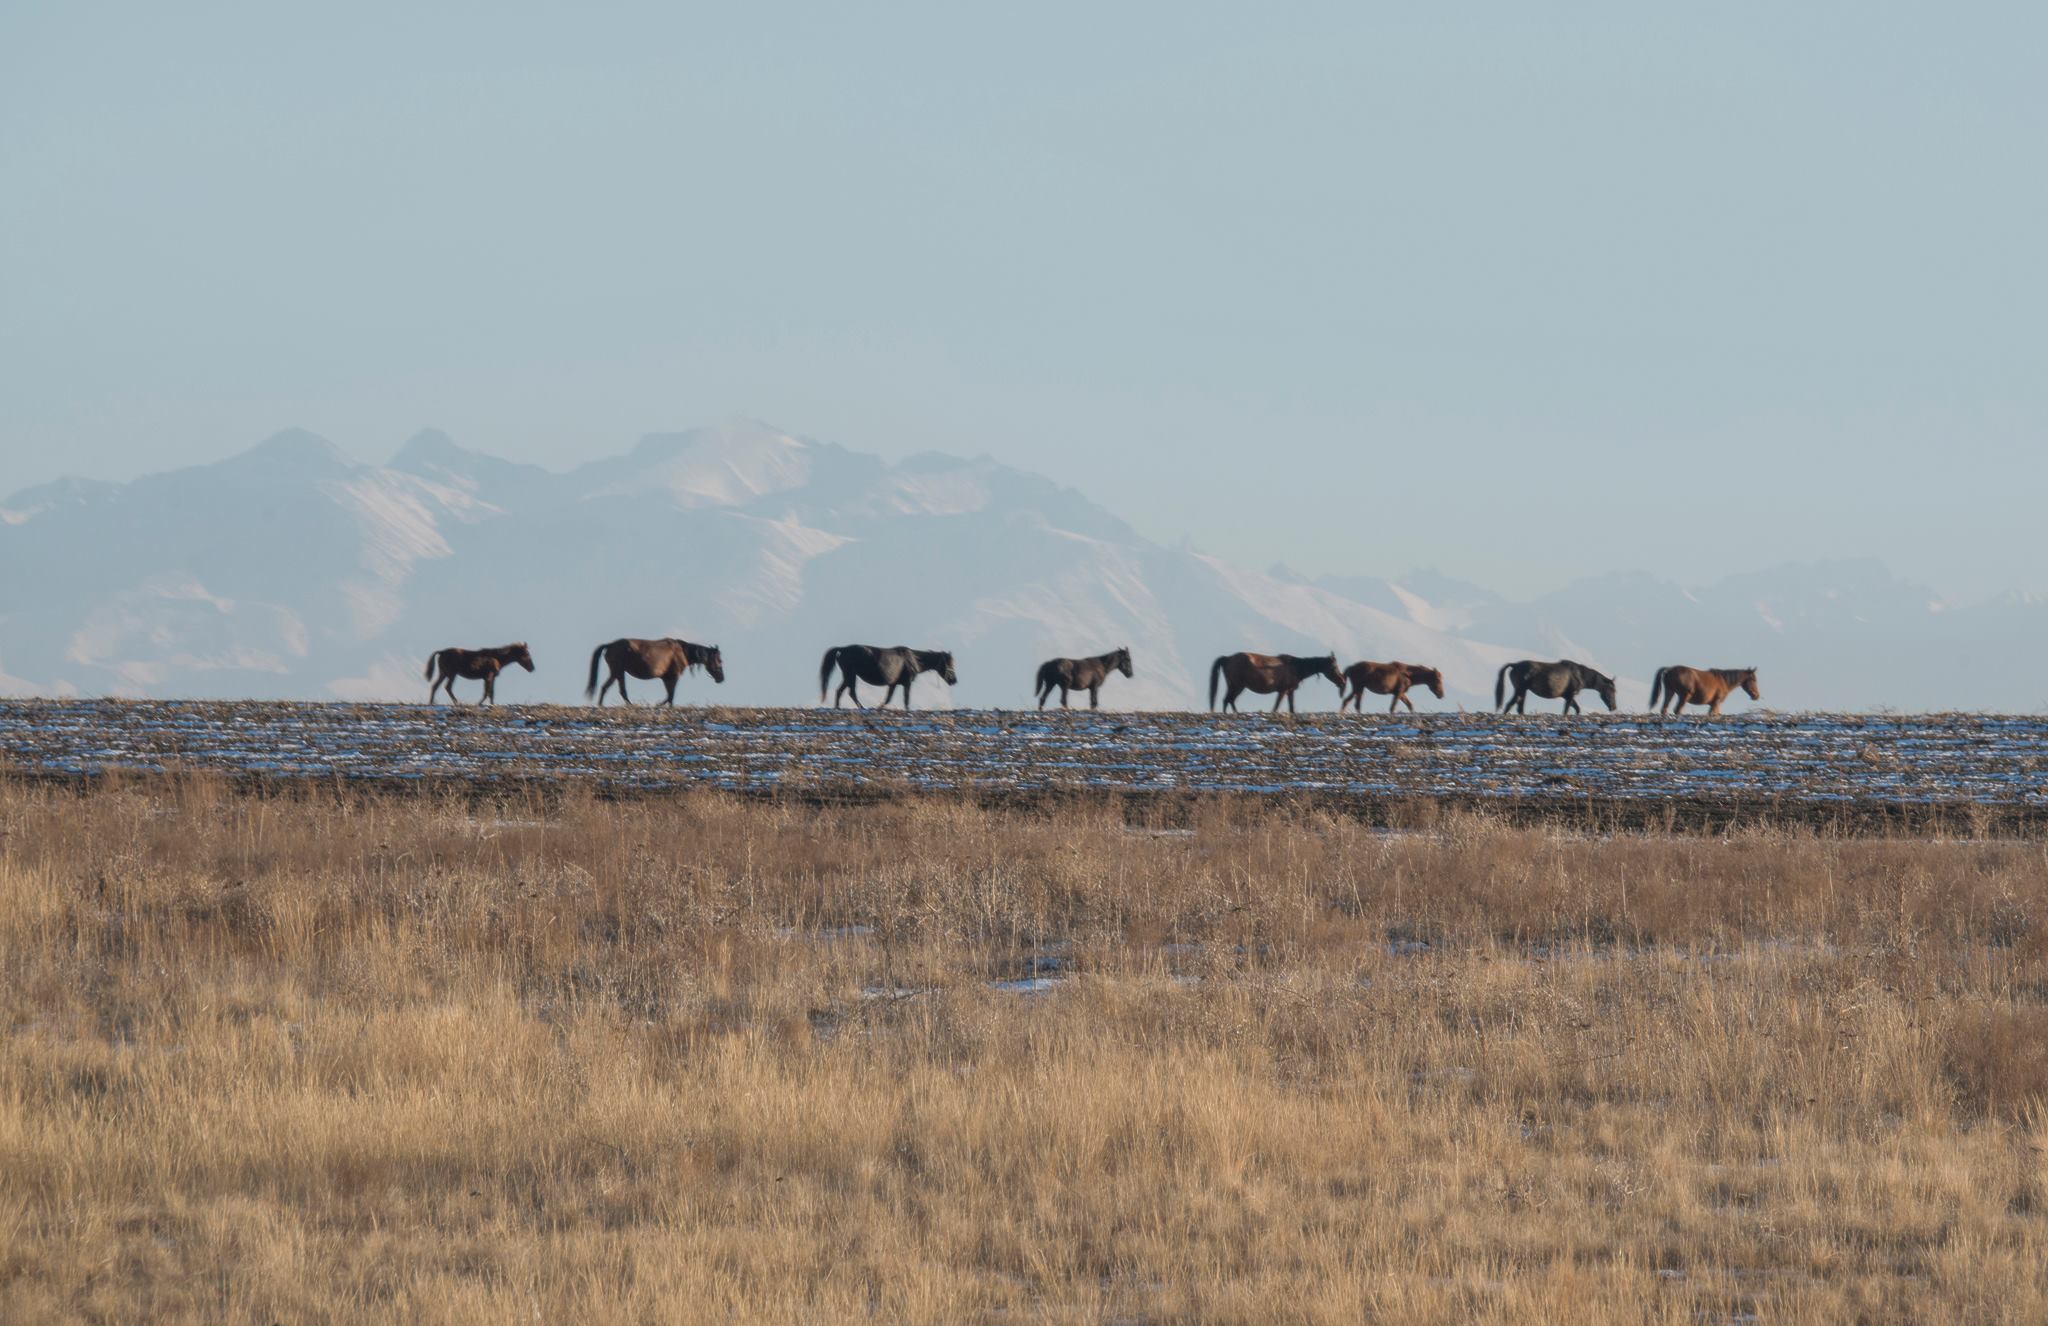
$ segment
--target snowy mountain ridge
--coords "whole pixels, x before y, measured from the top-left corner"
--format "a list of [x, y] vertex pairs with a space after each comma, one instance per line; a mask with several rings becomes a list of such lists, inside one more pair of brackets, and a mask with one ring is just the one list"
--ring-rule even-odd
[[[1040, 658], [1132, 646], [1138, 676], [1112, 681], [1104, 700], [1121, 708], [1201, 706], [1211, 658], [1240, 648], [1416, 661], [1444, 668], [1453, 704], [1487, 707], [1495, 670], [1514, 658], [1572, 656], [1621, 676], [1624, 706], [1639, 706], [1659, 664], [1758, 665], [1772, 707], [2042, 709], [2048, 684], [2027, 658], [2048, 640], [2048, 605], [2020, 593], [1957, 609], [1870, 561], [1794, 566], [1688, 587], [1636, 572], [1594, 577], [1526, 603], [1438, 575], [1306, 577], [1156, 544], [1078, 492], [994, 461], [925, 453], [896, 463], [741, 420], [686, 432], [649, 435], [627, 451], [556, 472], [494, 458], [431, 430], [416, 435], [385, 465], [362, 464], [315, 434], [290, 429], [226, 460], [117, 483], [61, 479], [0, 500], [0, 693], [419, 700], [426, 654], [445, 645], [528, 640], [542, 669], [505, 686], [504, 699], [578, 700], [590, 649], [620, 635], [679, 635], [722, 645], [731, 679], [722, 689], [692, 677], [687, 697], [733, 703], [811, 704], [822, 649], [847, 641], [950, 647], [959, 657], [960, 686], [921, 685], [917, 703], [1021, 707]], [[1314, 708], [1333, 706], [1336, 692], [1316, 682], [1301, 697]]]

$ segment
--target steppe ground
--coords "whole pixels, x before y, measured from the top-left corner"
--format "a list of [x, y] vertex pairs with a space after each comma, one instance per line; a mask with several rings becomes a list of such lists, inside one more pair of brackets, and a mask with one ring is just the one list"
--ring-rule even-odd
[[71, 786], [0, 782], [0, 1320], [203, 1321], [1640, 1321], [2048, 1320], [2048, 847], [1988, 837], [1842, 838], [1811, 828], [1602, 836], [1451, 813], [1390, 833], [1335, 814], [1251, 798], [1148, 811], [1113, 802], [1003, 809], [933, 799], [837, 808], [705, 794], [634, 800], [345, 790], [240, 791], [201, 778]]

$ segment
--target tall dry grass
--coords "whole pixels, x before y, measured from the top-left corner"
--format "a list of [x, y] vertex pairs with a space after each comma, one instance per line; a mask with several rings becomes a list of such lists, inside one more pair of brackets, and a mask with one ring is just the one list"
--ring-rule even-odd
[[195, 779], [72, 791], [0, 783], [0, 1318], [116, 1321], [1087, 1320], [2048, 1320], [2048, 856], [2037, 842], [1839, 840], [1784, 832], [1729, 838], [1578, 838], [1457, 816], [1411, 836], [1258, 803], [1216, 803], [1183, 832], [1129, 823], [1113, 805], [1052, 817], [932, 802], [822, 811], [709, 796], [627, 803], [319, 793], [263, 798]]

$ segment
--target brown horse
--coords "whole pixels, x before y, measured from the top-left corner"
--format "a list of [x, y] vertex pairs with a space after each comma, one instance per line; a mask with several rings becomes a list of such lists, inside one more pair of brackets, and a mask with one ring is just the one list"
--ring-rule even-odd
[[1756, 669], [1698, 669], [1681, 665], [1659, 668], [1653, 679], [1649, 703], [1660, 712], [1681, 713], [1687, 703], [1708, 705], [1709, 716], [1720, 714], [1723, 703], [1739, 688], [1747, 693], [1752, 700], [1761, 700]]
[[495, 681], [505, 667], [513, 665], [523, 666], [530, 673], [535, 668], [526, 643], [516, 643], [498, 647], [473, 650], [452, 647], [436, 651], [427, 661], [424, 677], [434, 683], [430, 691], [429, 704], [436, 703], [439, 691], [445, 686], [452, 703], [460, 703], [453, 693], [453, 682], [458, 678], [483, 681], [484, 687], [480, 703], [494, 703]]
[[[719, 648], [673, 638], [651, 639], [623, 638], [598, 646], [592, 653], [585, 698], [595, 695], [600, 708], [613, 684], [617, 684], [622, 702], [630, 702], [626, 686], [627, 676], [644, 680], [660, 678], [666, 689], [666, 700], [661, 702], [673, 707], [678, 680], [692, 667], [704, 666], [717, 684], [726, 680]], [[601, 691], [598, 687], [598, 671], [601, 658], [610, 671]]]
[[1134, 675], [1129, 647], [1120, 647], [1106, 654], [1082, 659], [1054, 658], [1040, 665], [1036, 679], [1036, 695], [1039, 709], [1043, 710], [1053, 689], [1059, 689], [1061, 708], [1068, 708], [1069, 690], [1088, 690], [1091, 709], [1098, 707], [1101, 686], [1112, 671], [1120, 671], [1128, 678]]
[[1295, 712], [1295, 693], [1300, 684], [1312, 677], [1323, 676], [1337, 686], [1341, 695], [1345, 686], [1333, 653], [1322, 657], [1283, 655], [1274, 656], [1240, 652], [1216, 658], [1212, 664], [1209, 685], [1209, 702], [1212, 710], [1216, 708], [1216, 694], [1219, 677], [1226, 681], [1227, 689], [1222, 706], [1225, 711], [1233, 710], [1238, 696], [1247, 690], [1260, 694], [1275, 694], [1274, 713], [1278, 712], [1284, 700], [1291, 714]]
[[1418, 684], [1425, 685], [1441, 700], [1445, 694], [1441, 673], [1438, 669], [1396, 662], [1386, 663], [1360, 661], [1344, 669], [1343, 676], [1354, 689], [1350, 695], [1340, 698], [1340, 713], [1349, 704], [1362, 715], [1362, 696], [1369, 690], [1378, 695], [1392, 695], [1388, 713], [1396, 712], [1399, 705], [1406, 703], [1412, 713], [1415, 707], [1406, 695], [1410, 687]]

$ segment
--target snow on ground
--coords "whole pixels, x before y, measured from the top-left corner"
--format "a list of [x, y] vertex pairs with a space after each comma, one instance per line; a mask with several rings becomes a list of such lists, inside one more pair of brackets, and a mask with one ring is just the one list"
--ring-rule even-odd
[[291, 776], [378, 778], [557, 778], [634, 786], [863, 787], [1284, 792], [1520, 798], [1702, 798], [1714, 801], [2048, 806], [2048, 719], [2027, 716], [1749, 715], [1712, 721], [1623, 714], [1574, 717], [1467, 715], [1273, 717], [1198, 713], [1044, 713], [992, 710], [855, 712], [805, 709], [607, 709], [507, 706], [487, 710], [413, 705], [0, 700], [0, 764], [37, 773], [176, 768]]

